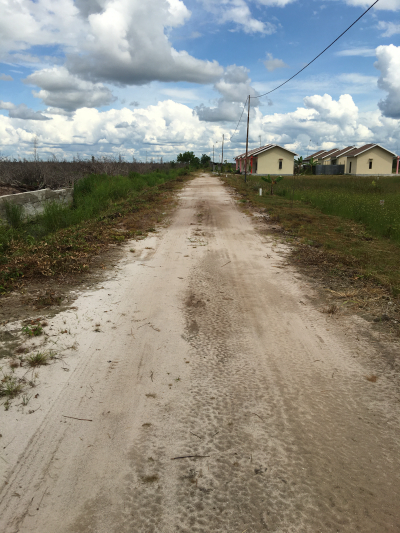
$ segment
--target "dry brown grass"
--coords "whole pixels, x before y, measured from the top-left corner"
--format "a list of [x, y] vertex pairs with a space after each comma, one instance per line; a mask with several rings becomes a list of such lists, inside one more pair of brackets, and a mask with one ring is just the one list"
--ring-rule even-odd
[[[75, 181], [89, 174], [127, 175], [131, 172], [143, 174], [159, 170], [165, 171], [172, 167], [170, 163], [145, 163], [120, 161], [112, 158], [97, 159], [93, 158], [89, 160], [76, 160], [72, 162], [62, 161], [37, 161], [0, 159], [0, 187], [5, 189], [5, 193], [9, 194], [46, 188], [55, 189], [72, 187]], [[176, 169], [185, 165], [175, 164]]]

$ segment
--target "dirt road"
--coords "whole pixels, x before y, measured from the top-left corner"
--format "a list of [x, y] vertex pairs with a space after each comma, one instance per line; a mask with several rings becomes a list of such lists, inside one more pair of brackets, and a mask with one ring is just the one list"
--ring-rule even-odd
[[[76, 350], [64, 348], [69, 371], [42, 369], [42, 408], [30, 416], [19, 414], [7, 426], [17, 437], [3, 456], [0, 530], [5, 533], [153, 533], [357, 532], [370, 533], [400, 532], [400, 449], [398, 376], [392, 374], [389, 366], [383, 371], [381, 345], [364, 333], [361, 319], [330, 318], [318, 310], [308, 283], [285, 262], [286, 247], [257, 231], [250, 218], [237, 209], [235, 199], [216, 178], [204, 175], [189, 183], [180, 196], [180, 205], [169, 227], [135, 245], [135, 254], [127, 248], [115, 274], [96, 290], [80, 295], [73, 310], [61, 314], [52, 321], [52, 331], [67, 327]], [[376, 383], [365, 378], [372, 374], [379, 374]]]

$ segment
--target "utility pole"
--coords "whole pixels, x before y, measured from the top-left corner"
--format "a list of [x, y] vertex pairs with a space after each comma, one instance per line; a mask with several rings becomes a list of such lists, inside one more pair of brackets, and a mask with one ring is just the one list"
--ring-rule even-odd
[[259, 135], [260, 143], [260, 149], [261, 147], [261, 135]]
[[224, 140], [224, 135], [223, 133], [222, 146], [222, 151], [221, 166], [221, 173], [222, 173], [223, 157]]
[[249, 94], [248, 101], [248, 109], [247, 128], [246, 147], [245, 166], [245, 184], [247, 181], [247, 170], [248, 150], [248, 144], [249, 132], [249, 128], [250, 108], [250, 96]]
[[214, 173], [214, 143], [213, 145], [213, 154], [212, 167]]

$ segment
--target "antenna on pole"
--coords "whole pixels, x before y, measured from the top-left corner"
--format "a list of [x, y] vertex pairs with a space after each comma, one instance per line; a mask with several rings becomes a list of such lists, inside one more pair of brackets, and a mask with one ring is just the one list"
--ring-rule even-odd
[[248, 151], [248, 144], [249, 132], [249, 128], [250, 108], [250, 96], [249, 94], [248, 101], [248, 108], [247, 127], [246, 147], [245, 166], [245, 184], [247, 181], [247, 171]]

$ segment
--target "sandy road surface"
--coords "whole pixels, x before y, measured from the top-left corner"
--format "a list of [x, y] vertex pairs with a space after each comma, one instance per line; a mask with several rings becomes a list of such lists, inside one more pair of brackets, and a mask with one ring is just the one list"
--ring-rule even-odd
[[308, 284], [290, 267], [284, 267], [285, 247], [258, 233], [248, 218], [236, 208], [234, 199], [216, 178], [204, 175], [194, 180], [182, 191], [180, 205], [169, 228], [137, 245], [136, 255], [127, 250], [115, 278], [104, 282], [98, 290], [79, 296], [76, 312], [66, 312], [55, 319], [67, 324], [79, 350], [68, 355], [69, 373], [54, 370], [48, 401], [32, 417], [41, 416], [35, 430], [21, 421], [12, 426], [18, 436], [3, 466], [0, 519], [2, 533], [62, 533], [283, 532], [400, 532], [400, 445], [398, 388], [389, 371], [374, 384], [364, 379], [378, 365], [378, 350], [339, 320], [329, 319], [310, 304]]

